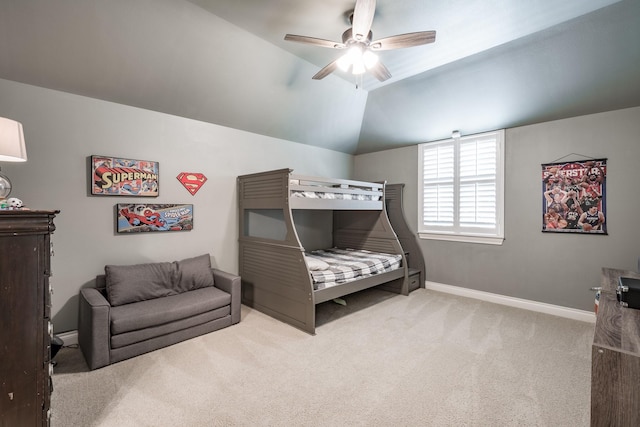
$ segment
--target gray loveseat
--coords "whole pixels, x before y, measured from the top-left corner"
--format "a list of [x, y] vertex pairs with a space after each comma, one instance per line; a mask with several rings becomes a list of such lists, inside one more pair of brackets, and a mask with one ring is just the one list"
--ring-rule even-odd
[[180, 261], [122, 266], [106, 265], [104, 275], [97, 276], [95, 288], [84, 288], [80, 290], [78, 341], [88, 366], [92, 370], [232, 325], [240, 322], [241, 286], [240, 277], [211, 267], [209, 255], [201, 256]]

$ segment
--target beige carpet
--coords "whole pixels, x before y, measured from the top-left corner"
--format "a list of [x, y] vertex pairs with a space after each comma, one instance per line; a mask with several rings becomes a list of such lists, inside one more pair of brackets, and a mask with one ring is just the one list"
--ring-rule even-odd
[[331, 302], [318, 306], [319, 327], [314, 337], [244, 306], [240, 324], [89, 373], [79, 350], [64, 347], [58, 355], [52, 399], [52, 427], [83, 426], [523, 426], [588, 426], [590, 403], [590, 348], [594, 325], [421, 289], [406, 297], [372, 289], [346, 298], [347, 308]]

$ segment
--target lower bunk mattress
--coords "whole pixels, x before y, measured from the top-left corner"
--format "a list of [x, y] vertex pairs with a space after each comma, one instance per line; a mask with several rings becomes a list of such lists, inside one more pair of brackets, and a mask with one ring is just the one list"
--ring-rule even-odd
[[314, 290], [323, 289], [394, 270], [401, 267], [402, 255], [381, 253], [363, 250], [331, 248], [331, 249], [316, 250], [305, 253], [305, 257], [313, 282]]

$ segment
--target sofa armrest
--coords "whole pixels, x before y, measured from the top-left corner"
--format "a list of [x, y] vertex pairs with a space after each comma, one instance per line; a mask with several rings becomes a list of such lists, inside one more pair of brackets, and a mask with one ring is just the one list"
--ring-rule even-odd
[[80, 290], [79, 307], [78, 342], [87, 363], [91, 370], [99, 368], [110, 364], [110, 304], [104, 296], [98, 289], [92, 288], [84, 288]]
[[214, 277], [214, 286], [230, 294], [231, 296], [231, 316], [232, 324], [240, 323], [241, 311], [241, 280], [240, 276], [226, 272], [218, 269], [212, 268], [212, 272]]

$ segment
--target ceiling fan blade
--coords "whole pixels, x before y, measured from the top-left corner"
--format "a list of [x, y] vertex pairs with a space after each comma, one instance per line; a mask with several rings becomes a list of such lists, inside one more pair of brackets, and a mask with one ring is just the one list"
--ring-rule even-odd
[[286, 34], [284, 40], [291, 41], [319, 46], [323, 47], [341, 49], [345, 47], [343, 43], [322, 39], [304, 36], [290, 34]]
[[353, 14], [352, 30], [354, 39], [358, 41], [366, 40], [367, 37], [371, 28], [375, 12], [376, 2], [375, 0], [356, 0], [356, 2]]
[[409, 33], [387, 37], [382, 39], [376, 40], [370, 43], [369, 48], [377, 51], [380, 50], [388, 50], [418, 46], [434, 42], [436, 37], [436, 31], [423, 31], [419, 32]]
[[372, 75], [380, 81], [382, 82], [390, 78], [391, 77], [391, 73], [390, 72], [387, 68], [381, 61], [377, 61], [376, 64], [369, 69], [368, 70]]
[[332, 73], [332, 72], [336, 70], [338, 60], [332, 62], [323, 68], [317, 73], [311, 79], [320, 80]]

